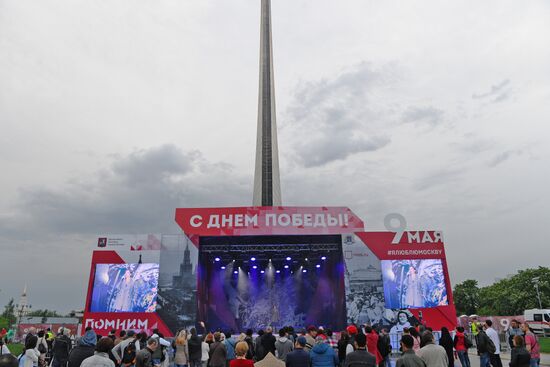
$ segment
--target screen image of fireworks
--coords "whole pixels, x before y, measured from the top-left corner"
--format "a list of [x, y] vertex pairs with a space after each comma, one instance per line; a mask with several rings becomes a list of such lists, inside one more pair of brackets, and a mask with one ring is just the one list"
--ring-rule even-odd
[[96, 269], [90, 309], [91, 312], [154, 312], [156, 308], [159, 271], [159, 264], [146, 263], [144, 264], [97, 264]]
[[386, 308], [396, 309], [413, 308], [427, 308], [448, 305], [447, 292], [445, 284], [445, 278], [441, 259], [422, 259], [420, 260], [385, 260], [381, 261], [384, 293]]

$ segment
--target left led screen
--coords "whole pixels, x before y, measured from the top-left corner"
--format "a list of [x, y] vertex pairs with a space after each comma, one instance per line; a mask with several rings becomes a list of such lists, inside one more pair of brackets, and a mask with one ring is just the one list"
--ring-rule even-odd
[[159, 272], [159, 264], [153, 263], [144, 263], [142, 264], [96, 264], [95, 275], [90, 308], [90, 312], [155, 312], [157, 301], [157, 296]]

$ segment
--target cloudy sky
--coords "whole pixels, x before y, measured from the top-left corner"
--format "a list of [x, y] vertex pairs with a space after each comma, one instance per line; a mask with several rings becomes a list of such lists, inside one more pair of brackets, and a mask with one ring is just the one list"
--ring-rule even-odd
[[[287, 205], [347, 205], [364, 219], [368, 230], [383, 229], [383, 216], [394, 211], [405, 215], [410, 229], [439, 229], [444, 231], [452, 283], [475, 277], [484, 285], [523, 268], [548, 264], [546, 227], [550, 220], [550, 22], [550, 4], [546, 1], [469, 1], [273, 0], [273, 35], [283, 203]], [[33, 308], [54, 308], [64, 312], [83, 306], [91, 253], [96, 233], [179, 233], [173, 220], [175, 207], [249, 205], [252, 199], [258, 84], [259, 0], [208, 0], [192, 1], [0, 0], [0, 308], [11, 297], [17, 298], [26, 282]]]

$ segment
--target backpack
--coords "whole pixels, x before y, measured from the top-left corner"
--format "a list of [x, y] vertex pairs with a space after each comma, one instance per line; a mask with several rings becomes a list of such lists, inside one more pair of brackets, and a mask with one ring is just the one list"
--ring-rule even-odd
[[492, 340], [492, 339], [487, 336], [486, 335], [487, 343], [487, 349], [488, 353], [493, 354], [496, 352], [496, 347]]
[[126, 364], [130, 365], [135, 363], [136, 353], [136, 347], [135, 345], [136, 341], [131, 341], [124, 349], [124, 350], [122, 358], [122, 364]]
[[473, 344], [470, 338], [465, 334], [464, 335], [464, 342], [466, 349], [472, 348]]

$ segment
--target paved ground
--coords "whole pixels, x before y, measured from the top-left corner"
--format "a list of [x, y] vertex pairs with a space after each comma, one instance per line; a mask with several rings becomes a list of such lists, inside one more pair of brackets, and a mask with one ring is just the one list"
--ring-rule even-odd
[[[470, 351], [469, 356], [471, 364], [472, 367], [480, 367], [479, 358], [476, 353]], [[550, 354], [541, 354], [541, 357], [540, 366], [546, 366], [550, 367]], [[507, 353], [501, 353], [501, 358], [503, 366], [504, 367], [508, 367], [510, 360], [510, 353], [506, 352]], [[459, 360], [455, 360], [455, 366], [457, 367], [461, 367]]]

